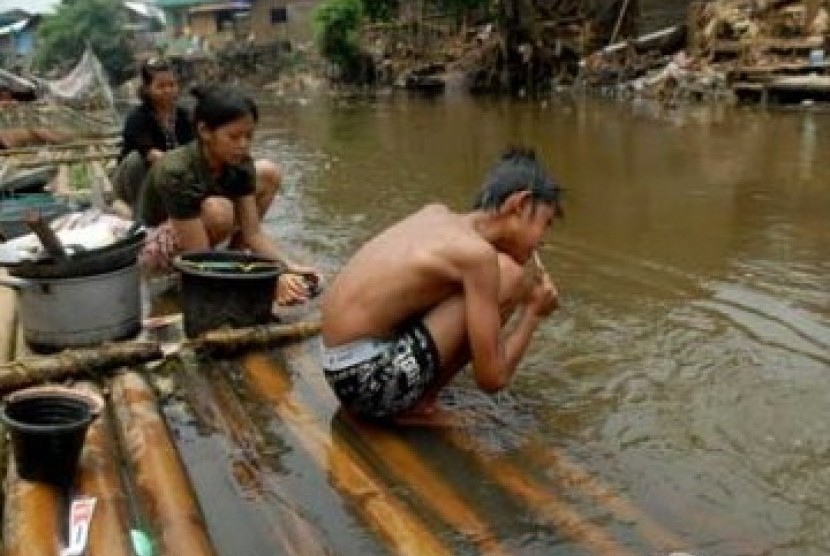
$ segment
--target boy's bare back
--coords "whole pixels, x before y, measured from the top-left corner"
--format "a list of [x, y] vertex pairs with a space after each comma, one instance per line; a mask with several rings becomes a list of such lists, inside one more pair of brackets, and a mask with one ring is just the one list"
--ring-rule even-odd
[[328, 289], [323, 306], [323, 337], [326, 345], [333, 346], [368, 337], [384, 338], [391, 334], [400, 324], [414, 317], [425, 313], [440, 302], [462, 291], [463, 269], [470, 258], [483, 259], [482, 267], [494, 273], [498, 273], [497, 254], [494, 248], [476, 233], [470, 220], [464, 215], [452, 212], [444, 205], [433, 204], [427, 206], [384, 231], [359, 249]]

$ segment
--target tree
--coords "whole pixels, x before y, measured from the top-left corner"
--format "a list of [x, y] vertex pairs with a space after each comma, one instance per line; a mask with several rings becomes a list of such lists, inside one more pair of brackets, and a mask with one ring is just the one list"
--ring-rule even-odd
[[87, 44], [92, 47], [113, 82], [117, 84], [133, 75], [133, 56], [129, 45], [127, 33], [123, 29], [126, 16], [119, 0], [65, 0], [54, 15], [44, 17], [37, 31], [37, 49], [34, 61], [35, 67], [44, 70], [67, 66], [79, 60]]
[[352, 75], [360, 61], [359, 30], [363, 16], [363, 5], [361, 0], [326, 0], [315, 9], [313, 16], [313, 26], [316, 41], [321, 54], [330, 61], [336, 64], [345, 76]]

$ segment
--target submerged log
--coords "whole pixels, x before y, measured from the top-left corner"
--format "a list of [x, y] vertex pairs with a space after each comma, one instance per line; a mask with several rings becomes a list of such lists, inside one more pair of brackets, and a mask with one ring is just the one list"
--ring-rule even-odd
[[85, 375], [96, 375], [108, 372], [120, 367], [140, 364], [155, 360], [161, 359], [163, 355], [159, 344], [154, 342], [114, 342], [91, 348], [69, 349], [51, 356], [29, 357], [0, 365], [0, 393], [2, 393], [48, 381], [59, 380], [72, 376]]
[[216, 554], [208, 535], [203, 517], [188, 477], [162, 417], [159, 412], [156, 399], [148, 384], [134, 371], [117, 376], [112, 382], [112, 402], [116, 410], [121, 436], [124, 440], [134, 474], [139, 497], [153, 530], [157, 535], [161, 554], [197, 556], [215, 556]]

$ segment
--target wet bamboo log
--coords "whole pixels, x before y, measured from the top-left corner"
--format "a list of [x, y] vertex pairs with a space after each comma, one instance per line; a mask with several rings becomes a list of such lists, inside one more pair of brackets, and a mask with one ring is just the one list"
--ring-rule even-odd
[[[498, 484], [503, 490], [521, 501], [538, 515], [546, 519], [562, 535], [588, 548], [591, 553], [600, 556], [633, 556], [633, 553], [614, 540], [601, 528], [591, 523], [557, 495], [551, 486], [528, 476], [527, 472], [505, 461], [486, 456], [487, 451], [483, 449], [470, 450], [466, 447], [469, 443], [469, 438], [461, 432], [448, 428], [441, 431], [452, 445], [460, 451], [471, 453], [479, 466], [489, 479]], [[297, 345], [286, 352], [292, 361], [305, 361], [305, 365], [313, 365], [307, 345]], [[319, 390], [327, 385], [321, 378], [323, 372], [313, 372], [309, 369], [301, 374], [304, 378], [315, 381]]]
[[112, 382], [112, 402], [115, 408], [121, 436], [126, 442], [125, 448], [129, 456], [140, 500], [160, 544], [160, 552], [167, 555], [212, 556], [216, 554], [207, 533], [203, 518], [191, 485], [163, 419], [158, 411], [156, 399], [146, 382], [135, 372], [127, 372], [116, 377]]
[[[338, 416], [339, 421], [350, 430], [356, 442], [364, 446], [373, 455], [375, 460], [419, 496], [422, 502], [433, 514], [438, 516], [449, 526], [467, 538], [476, 545], [480, 554], [508, 554], [487, 521], [409, 445], [398, 436], [371, 424], [359, 422], [342, 411]], [[321, 375], [319, 365], [305, 353], [291, 359], [304, 379], [309, 381], [316, 396], [315, 405], [321, 405], [333, 413], [339, 403], [326, 385], [308, 378]], [[300, 347], [295, 351], [302, 351]]]
[[112, 342], [93, 348], [68, 349], [51, 356], [26, 357], [8, 363], [0, 364], [0, 393], [49, 381], [61, 380], [71, 376], [86, 375], [93, 376], [109, 372], [122, 366], [135, 365], [163, 358], [159, 344], [152, 342]]
[[57, 489], [47, 484], [24, 480], [18, 476], [12, 455], [10, 454], [6, 480], [3, 519], [4, 556], [58, 556], [62, 542], [62, 530], [60, 521], [61, 511], [61, 495]]
[[[228, 458], [228, 481], [240, 487], [248, 504], [253, 504], [270, 529], [269, 535], [275, 545], [272, 553], [290, 556], [325, 556], [332, 553], [324, 541], [325, 537], [316, 525], [303, 514], [302, 509], [284, 486], [278, 483], [269, 469], [263, 452], [269, 449], [265, 438], [244, 407], [230, 382], [225, 368], [217, 368], [214, 364], [201, 366], [192, 358], [182, 358], [183, 370], [175, 376], [197, 417], [202, 423], [229, 440], [233, 448]], [[275, 496], [278, 504], [272, 504]]]
[[[17, 330], [17, 296], [14, 290], [9, 288], [0, 288], [0, 363], [8, 362], [14, 358], [14, 353]], [[6, 269], [0, 269], [0, 277], [6, 275]]]
[[262, 355], [253, 354], [245, 357], [243, 361], [246, 379], [251, 388], [261, 397], [273, 405], [275, 411], [324, 472], [328, 472], [335, 487], [354, 504], [356, 511], [386, 542], [393, 553], [400, 555], [424, 556], [453, 554], [425, 524], [403, 505], [373, 473], [346, 442], [336, 437], [331, 437], [309, 411], [290, 396], [290, 385], [285, 377], [285, 373], [275, 368], [275, 363]]
[[[88, 430], [79, 462], [78, 474], [75, 483], [77, 493], [95, 497], [96, 503], [88, 539], [86, 556], [132, 556], [133, 552], [130, 542], [130, 525], [127, 498], [121, 482], [117, 447], [112, 435], [112, 426], [108, 411], [104, 410], [97, 417]], [[98, 388], [90, 383], [84, 382], [75, 387], [80, 391], [95, 396], [101, 396]]]

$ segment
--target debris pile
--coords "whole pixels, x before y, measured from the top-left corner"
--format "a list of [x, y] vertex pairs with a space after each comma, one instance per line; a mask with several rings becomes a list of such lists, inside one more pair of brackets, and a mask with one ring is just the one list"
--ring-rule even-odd
[[[686, 99], [714, 99], [729, 93], [740, 100], [794, 102], [830, 99], [830, 79], [825, 47], [830, 29], [830, 12], [827, 0], [718, 0], [710, 2], [692, 2], [687, 24], [607, 47], [582, 60], [585, 86], [621, 96], [634, 95], [668, 101]], [[683, 43], [663, 40], [670, 36], [678, 36], [682, 28], [685, 39]]]

